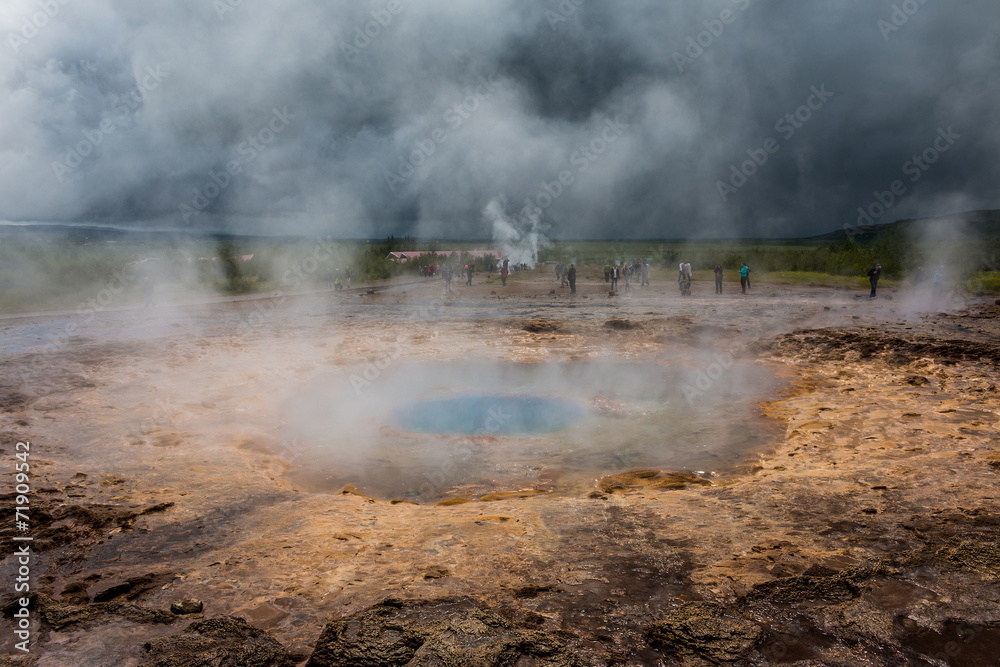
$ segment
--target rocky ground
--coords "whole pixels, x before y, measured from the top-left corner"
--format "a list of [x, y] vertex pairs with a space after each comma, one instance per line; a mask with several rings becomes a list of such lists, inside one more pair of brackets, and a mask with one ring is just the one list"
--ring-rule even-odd
[[[990, 665], [1000, 656], [999, 307], [986, 298], [935, 304], [901, 292], [872, 301], [844, 289], [758, 285], [746, 296], [701, 285], [686, 299], [669, 283], [610, 297], [604, 282], [583, 270], [577, 296], [542, 274], [515, 275], [505, 289], [493, 278], [445, 295], [439, 282], [413, 279], [337, 293], [107, 313], [86, 322], [72, 315], [5, 320], [0, 341], [0, 451], [13, 471], [17, 442], [30, 441], [30, 528], [19, 532], [14, 524], [15, 478], [5, 475], [3, 541], [5, 574], [0, 664], [177, 666], [226, 665]], [[326, 378], [377, 377], [395, 364], [476, 359], [538, 363], [611, 360], [703, 371], [705, 387], [738, 384], [717, 361], [731, 358], [783, 377], [786, 387], [747, 409], [767, 437], [715, 471], [617, 466], [580, 485], [544, 468], [528, 486], [444, 488], [435, 498], [382, 498], [345, 478], [323, 493], [297, 483], [295, 471], [309, 464], [283, 434], [288, 403]], [[15, 535], [31, 535], [31, 653], [16, 650]]]

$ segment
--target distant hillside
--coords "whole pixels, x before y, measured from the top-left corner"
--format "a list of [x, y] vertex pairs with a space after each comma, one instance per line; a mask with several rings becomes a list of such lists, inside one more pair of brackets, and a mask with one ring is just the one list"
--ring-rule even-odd
[[[984, 239], [1000, 238], [1000, 210], [980, 210], [937, 217], [914, 219], [905, 219], [887, 224], [855, 227], [851, 230], [856, 241], [871, 241], [890, 229], [899, 229], [918, 238], [930, 241], [943, 241], [973, 238]], [[806, 244], [841, 243], [848, 239], [848, 230], [841, 229], [828, 233], [803, 239]]]

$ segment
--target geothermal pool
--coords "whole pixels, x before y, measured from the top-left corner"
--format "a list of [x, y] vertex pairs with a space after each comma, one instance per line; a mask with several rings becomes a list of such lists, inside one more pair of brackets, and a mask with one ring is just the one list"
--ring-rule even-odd
[[547, 364], [470, 362], [412, 363], [389, 368], [371, 383], [356, 373], [318, 377], [283, 406], [287, 421], [282, 455], [290, 465], [287, 477], [294, 486], [313, 491], [336, 492], [349, 483], [371, 497], [429, 502], [452, 496], [473, 497], [489, 493], [525, 491], [576, 491], [592, 487], [594, 478], [638, 468], [693, 471], [710, 476], [750, 461], [777, 427], [761, 415], [757, 404], [781, 386], [774, 374], [761, 366], [737, 364], [727, 370], [724, 382], [704, 382], [703, 365], [696, 361], [684, 366], [651, 361], [644, 363], [585, 362]]
[[403, 431], [459, 435], [508, 435], [547, 434], [566, 428], [587, 414], [584, 404], [562, 399], [539, 396], [470, 395], [442, 399], [420, 400], [394, 410], [390, 417], [391, 422]]

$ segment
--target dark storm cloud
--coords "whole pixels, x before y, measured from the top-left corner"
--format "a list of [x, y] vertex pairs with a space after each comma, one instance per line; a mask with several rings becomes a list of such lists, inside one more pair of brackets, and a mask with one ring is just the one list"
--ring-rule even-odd
[[[675, 237], [701, 235], [804, 235], [855, 223], [859, 206], [883, 220], [998, 206], [998, 39], [994, 31], [1000, 9], [993, 0], [877, 0], [813, 3], [773, 0], [651, 1], [393, 0], [269, 3], [259, 0], [139, 4], [122, 0], [16, 0], [0, 8], [0, 219], [93, 222], [264, 233], [331, 233], [353, 237], [400, 233], [447, 237], [482, 237], [491, 234], [482, 212], [490, 201], [501, 197], [510, 215], [538, 206], [555, 235], [565, 237]], [[906, 165], [951, 128], [947, 152], [930, 151], [935, 164]], [[872, 204], [896, 182], [903, 184], [885, 213]]]

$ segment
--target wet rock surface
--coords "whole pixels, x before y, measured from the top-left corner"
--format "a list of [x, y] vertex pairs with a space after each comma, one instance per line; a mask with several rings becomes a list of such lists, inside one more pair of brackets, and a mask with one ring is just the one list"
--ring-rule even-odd
[[550, 667], [569, 667], [581, 664], [558, 637], [533, 630], [531, 621], [519, 627], [509, 620], [469, 599], [446, 598], [420, 601], [386, 600], [360, 613], [328, 624], [320, 636], [306, 667], [336, 667], [342, 665], [356, 665], [360, 667], [403, 666], [410, 667], [437, 665], [452, 667], [499, 667], [518, 664], [531, 664]]
[[[617, 297], [543, 304], [548, 284], [529, 295], [530, 283], [489, 299], [492, 285], [450, 299], [445, 320], [414, 321], [411, 306], [388, 289], [358, 303], [321, 298], [246, 329], [254, 304], [212, 306], [156, 342], [107, 345], [104, 336], [125, 335], [111, 324], [41, 360], [33, 351], [0, 359], [10, 400], [0, 406], [0, 453], [10, 457], [17, 441], [32, 441], [33, 661], [40, 665], [398, 664], [403, 665], [987, 665], [1000, 654], [1000, 565], [998, 308], [982, 303], [958, 313], [917, 312], [903, 299], [870, 303], [833, 290], [781, 289], [764, 306], [741, 298], [675, 297], [675, 286]], [[311, 494], [290, 483], [286, 470], [297, 460], [294, 444], [275, 437], [281, 393], [320, 373], [347, 378], [364, 370], [355, 360], [390, 358], [401, 342], [413, 358], [455, 361], [476, 357], [532, 363], [611, 359], [643, 364], [683, 364], [706, 373], [729, 357], [779, 370], [791, 384], [758, 409], [778, 426], [771, 441], [737, 464], [699, 471], [633, 464], [625, 441], [609, 469], [582, 485], [549, 492], [564, 477], [558, 468], [533, 471], [532, 484], [481, 494], [481, 486], [441, 489], [445, 504], [382, 501], [361, 492]], [[169, 611], [173, 603], [203, 599], [214, 618], [196, 621]], [[11, 656], [14, 599], [4, 599], [0, 647]], [[632, 415], [596, 387], [593, 403], [624, 424]], [[737, 387], [744, 378], [726, 367], [711, 382]], [[627, 330], [603, 326], [613, 318], [641, 325]], [[531, 330], [524, 325], [539, 319], [559, 324]], [[15, 560], [7, 545], [5, 565], [12, 572]], [[15, 497], [0, 498], [12, 516]]]
[[297, 660], [276, 641], [264, 632], [251, 626], [242, 618], [220, 617], [193, 623], [186, 628], [183, 634], [157, 638], [142, 646], [144, 657], [139, 667], [295, 667]]
[[666, 653], [682, 656], [699, 656], [714, 662], [730, 662], [745, 657], [759, 641], [763, 633], [760, 625], [740, 619], [728, 617], [720, 604], [701, 602], [690, 602], [679, 607], [662, 620], [655, 621], [645, 628], [645, 636], [648, 642]]

